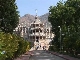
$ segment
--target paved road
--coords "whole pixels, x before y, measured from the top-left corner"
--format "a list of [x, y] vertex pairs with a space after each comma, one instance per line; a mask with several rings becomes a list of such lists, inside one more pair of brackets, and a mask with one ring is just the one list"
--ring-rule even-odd
[[33, 51], [33, 55], [34, 54], [31, 58], [30, 56], [30, 60], [66, 60], [64, 59], [59, 57], [46, 52], [47, 51], [43, 51], [39, 50], [37, 51]]

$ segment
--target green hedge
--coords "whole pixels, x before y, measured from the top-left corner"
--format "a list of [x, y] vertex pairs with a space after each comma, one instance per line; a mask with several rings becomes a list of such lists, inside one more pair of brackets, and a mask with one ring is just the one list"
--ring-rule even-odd
[[[12, 60], [13, 58], [17, 57], [22, 54], [26, 52], [26, 49], [29, 50], [29, 46], [30, 45], [29, 42], [25, 41], [24, 39], [18, 36], [14, 35], [15, 34], [3, 33], [3, 32], [0, 32], [0, 60]], [[28, 49], [27, 48], [28, 48]]]

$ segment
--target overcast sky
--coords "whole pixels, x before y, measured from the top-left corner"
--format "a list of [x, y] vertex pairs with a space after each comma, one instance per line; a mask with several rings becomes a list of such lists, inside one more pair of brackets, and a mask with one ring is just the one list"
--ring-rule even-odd
[[[19, 12], [20, 16], [25, 16], [23, 15], [28, 14], [35, 15], [36, 14], [35, 11], [36, 8], [38, 11], [38, 16], [45, 15], [43, 14], [47, 13], [50, 6], [53, 6], [57, 4], [57, 2], [61, 1], [59, 0], [18, 0], [16, 1], [18, 8], [18, 10], [20, 13]], [[65, 1], [67, 0], [62, 0]]]

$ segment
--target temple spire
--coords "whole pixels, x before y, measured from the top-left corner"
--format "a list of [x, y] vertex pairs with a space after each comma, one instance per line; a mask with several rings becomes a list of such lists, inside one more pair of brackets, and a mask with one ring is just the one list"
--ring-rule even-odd
[[37, 9], [35, 11], [37, 16]]
[[37, 9], [35, 9], [36, 14], [35, 19], [37, 19]]

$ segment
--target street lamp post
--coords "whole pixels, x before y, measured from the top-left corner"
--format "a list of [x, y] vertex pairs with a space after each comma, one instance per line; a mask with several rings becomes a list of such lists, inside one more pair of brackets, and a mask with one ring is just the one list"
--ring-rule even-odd
[[[63, 53], [63, 44], [62, 43], [61, 47]], [[62, 35], [64, 39], [64, 34], [65, 36], [64, 32]], [[63, 42], [63, 40], [61, 41]]]
[[61, 28], [62, 27], [58, 26], [60, 29], [60, 53], [61, 51], [61, 47], [62, 49], [61, 44]]
[[50, 28], [50, 38], [52, 41], [52, 25]]

